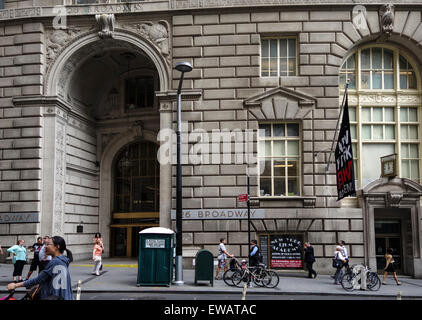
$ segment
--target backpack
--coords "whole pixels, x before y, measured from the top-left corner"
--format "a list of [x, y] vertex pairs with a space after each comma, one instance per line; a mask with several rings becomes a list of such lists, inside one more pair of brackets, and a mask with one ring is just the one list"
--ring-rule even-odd
[[258, 248], [257, 254], [256, 252], [258, 262], [261, 263], [263, 262], [263, 256], [259, 249]]

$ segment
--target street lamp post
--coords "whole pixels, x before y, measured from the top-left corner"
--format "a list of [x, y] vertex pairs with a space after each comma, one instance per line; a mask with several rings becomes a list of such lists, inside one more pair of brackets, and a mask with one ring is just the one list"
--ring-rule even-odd
[[192, 69], [192, 65], [187, 62], [180, 62], [176, 64], [175, 69], [181, 72], [181, 76], [179, 82], [177, 93], [177, 164], [177, 169], [176, 176], [177, 174], [176, 187], [176, 244], [175, 279], [174, 284], [179, 285], [184, 285], [183, 276], [183, 268], [182, 245], [182, 177], [181, 154], [181, 90], [185, 71], [186, 72], [190, 72]]

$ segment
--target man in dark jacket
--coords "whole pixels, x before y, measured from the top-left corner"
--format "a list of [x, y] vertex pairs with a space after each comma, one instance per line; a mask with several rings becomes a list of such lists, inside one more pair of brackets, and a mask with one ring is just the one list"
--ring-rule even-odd
[[314, 261], [315, 263], [314, 250], [312, 246], [311, 246], [309, 242], [306, 242], [304, 252], [305, 250], [305, 255], [304, 260], [309, 273], [308, 274], [308, 278], [312, 278], [312, 276], [313, 274], [315, 279], [317, 276], [317, 274], [313, 268], [312, 268]]
[[251, 243], [251, 247], [249, 255], [249, 264], [251, 267], [258, 266], [260, 262], [260, 257], [261, 253], [257, 244], [257, 240], [252, 240]]

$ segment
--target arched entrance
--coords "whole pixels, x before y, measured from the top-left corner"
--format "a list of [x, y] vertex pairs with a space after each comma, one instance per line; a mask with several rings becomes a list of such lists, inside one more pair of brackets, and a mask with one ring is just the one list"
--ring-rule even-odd
[[113, 193], [113, 207], [111, 227], [111, 256], [121, 256], [136, 257], [138, 253], [138, 233], [145, 228], [159, 226], [159, 164], [157, 160], [157, 156], [158, 145], [154, 143], [144, 141], [142, 142], [136, 142], [125, 146], [118, 154], [114, 162], [113, 169], [114, 184]]

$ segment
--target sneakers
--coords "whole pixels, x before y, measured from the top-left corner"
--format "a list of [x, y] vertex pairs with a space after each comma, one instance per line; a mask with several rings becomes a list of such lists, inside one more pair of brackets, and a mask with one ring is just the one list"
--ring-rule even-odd
[[98, 272], [94, 274], [97, 276], [100, 276], [100, 273]]
[[403, 285], [402, 284], [401, 282], [397, 282], [398, 287], [399, 285]]

